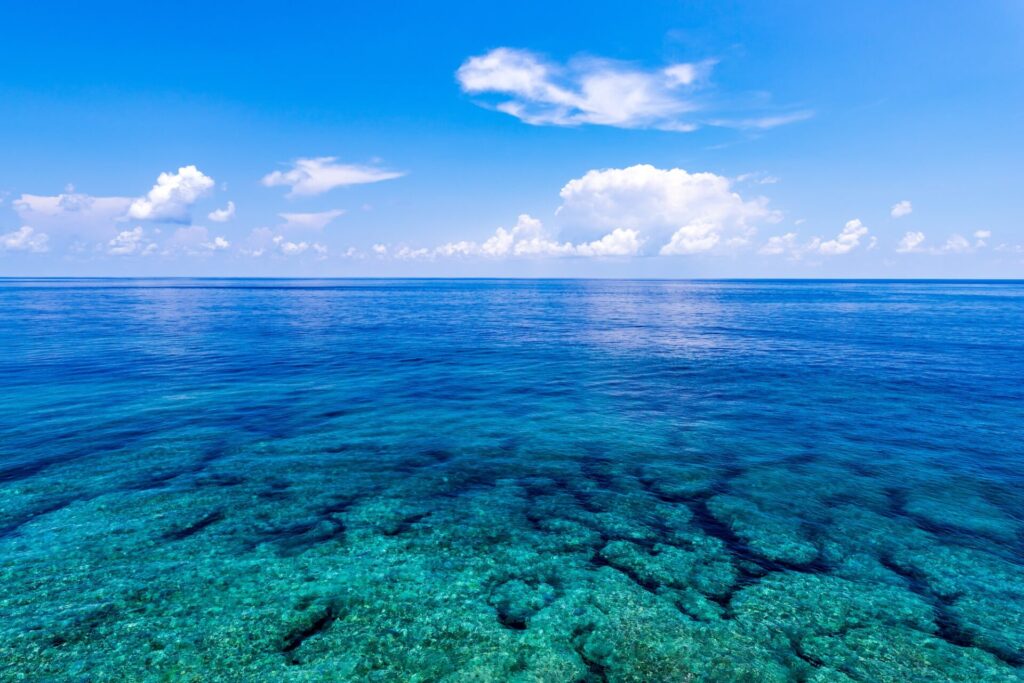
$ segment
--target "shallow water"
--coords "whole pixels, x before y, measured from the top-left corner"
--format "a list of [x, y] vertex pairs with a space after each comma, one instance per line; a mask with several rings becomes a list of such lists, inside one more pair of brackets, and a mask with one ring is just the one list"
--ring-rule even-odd
[[860, 282], [6, 280], [0, 291], [0, 680], [165, 681], [1019, 681], [1024, 670], [1024, 283]]

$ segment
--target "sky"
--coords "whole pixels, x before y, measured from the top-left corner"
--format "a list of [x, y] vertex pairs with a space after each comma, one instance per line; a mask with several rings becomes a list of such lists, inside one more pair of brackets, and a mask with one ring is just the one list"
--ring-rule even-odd
[[796, 2], [383, 2], [369, 3], [199, 3], [15, 3], [5, 8], [0, 37], [0, 276], [310, 276], [731, 278], [737, 277], [1024, 278], [1024, 3], [1018, 1]]

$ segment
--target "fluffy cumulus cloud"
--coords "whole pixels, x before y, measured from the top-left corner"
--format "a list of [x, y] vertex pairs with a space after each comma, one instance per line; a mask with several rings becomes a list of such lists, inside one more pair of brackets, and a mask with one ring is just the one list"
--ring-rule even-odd
[[901, 239], [897, 246], [896, 251], [902, 253], [908, 253], [918, 251], [926, 238], [925, 233], [918, 231], [908, 231]]
[[558, 211], [559, 218], [568, 226], [583, 230], [592, 229], [604, 230], [621, 228], [635, 231], [644, 238], [649, 250], [666, 255], [691, 254], [709, 251], [725, 241], [737, 238], [743, 241], [753, 234], [758, 223], [778, 221], [779, 215], [768, 208], [766, 198], [745, 199], [733, 189], [730, 179], [711, 173], [690, 173], [680, 168], [660, 169], [650, 165], [636, 165], [619, 169], [592, 170], [580, 178], [569, 181], [560, 192], [562, 204]]
[[338, 163], [337, 157], [317, 157], [315, 158], [301, 158], [295, 161], [291, 169], [283, 171], [273, 171], [262, 178], [262, 184], [268, 187], [283, 186], [289, 187], [288, 197], [318, 195], [339, 187], [379, 182], [404, 176], [403, 172], [392, 171], [373, 166]]
[[123, 256], [140, 255], [147, 256], [157, 251], [158, 246], [146, 237], [145, 232], [140, 225], [133, 229], [122, 231], [107, 243], [107, 253], [116, 256]]
[[576, 250], [577, 255], [592, 257], [615, 257], [632, 256], [638, 254], [643, 243], [637, 230], [618, 228], [598, 240], [577, 245]]
[[830, 255], [840, 255], [848, 253], [858, 247], [862, 238], [868, 233], [868, 228], [863, 225], [859, 219], [854, 219], [847, 222], [839, 235], [835, 238], [821, 243], [818, 250], [823, 254]]
[[562, 125], [596, 124], [628, 128], [657, 128], [669, 130], [692, 130], [696, 125], [685, 116], [698, 108], [693, 96], [695, 90], [704, 82], [712, 67], [712, 62], [672, 64], [659, 69], [643, 69], [610, 60], [592, 59], [576, 59], [566, 66], [552, 63], [529, 51], [503, 47], [466, 60], [457, 71], [457, 78], [464, 92], [476, 95], [487, 93], [506, 97], [495, 105], [496, 109], [534, 125]]
[[129, 217], [138, 220], [173, 222], [182, 222], [186, 223], [190, 221], [190, 207], [200, 198], [207, 194], [214, 186], [214, 180], [200, 171], [195, 165], [180, 167], [176, 173], [163, 172], [159, 175], [156, 183], [146, 195], [133, 201], [128, 210]]
[[287, 230], [306, 230], [319, 231], [336, 218], [344, 214], [346, 211], [339, 209], [318, 212], [302, 213], [280, 213], [279, 215], [284, 221], [280, 228]]
[[234, 202], [229, 200], [226, 207], [222, 209], [217, 209], [209, 213], [208, 216], [209, 220], [220, 223], [230, 221], [235, 215], [236, 208]]
[[0, 251], [13, 251], [37, 253], [43, 253], [49, 251], [49, 238], [47, 234], [38, 232], [31, 226], [23, 226], [17, 230], [4, 234], [0, 234]]
[[894, 218], [899, 218], [911, 214], [913, 210], [912, 203], [908, 200], [902, 200], [892, 206], [889, 214]]
[[318, 242], [311, 242], [303, 240], [293, 241], [280, 234], [276, 234], [269, 228], [263, 227], [252, 230], [241, 251], [244, 254], [256, 258], [271, 255], [275, 255], [288, 257], [297, 256], [310, 252], [315, 254], [317, 258], [325, 258], [328, 253], [328, 247]]
[[[777, 256], [783, 255], [796, 261], [811, 255], [834, 256], [848, 254], [859, 247], [863, 238], [867, 237], [870, 230], [858, 219], [853, 219], [847, 222], [836, 237], [827, 240], [816, 236], [801, 242], [796, 232], [789, 232], [782, 235], [772, 236], [759, 250], [760, 255]], [[877, 242], [874, 237], [870, 238], [867, 249], [873, 249]]]

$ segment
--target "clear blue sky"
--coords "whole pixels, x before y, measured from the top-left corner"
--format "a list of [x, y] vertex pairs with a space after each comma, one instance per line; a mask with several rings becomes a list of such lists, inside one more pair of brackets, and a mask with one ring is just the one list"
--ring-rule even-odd
[[0, 275], [405, 275], [717, 277], [1024, 277], [1024, 4], [1017, 2], [868, 2], [442, 3], [252, 3], [246, 10], [213, 3], [15, 3], [5, 8], [0, 47]]

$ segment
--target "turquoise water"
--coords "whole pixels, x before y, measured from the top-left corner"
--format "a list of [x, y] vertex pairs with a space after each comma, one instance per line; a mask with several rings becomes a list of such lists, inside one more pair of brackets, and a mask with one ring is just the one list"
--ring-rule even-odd
[[6, 280], [0, 291], [0, 681], [1020, 681], [1024, 669], [1024, 283], [858, 282]]

